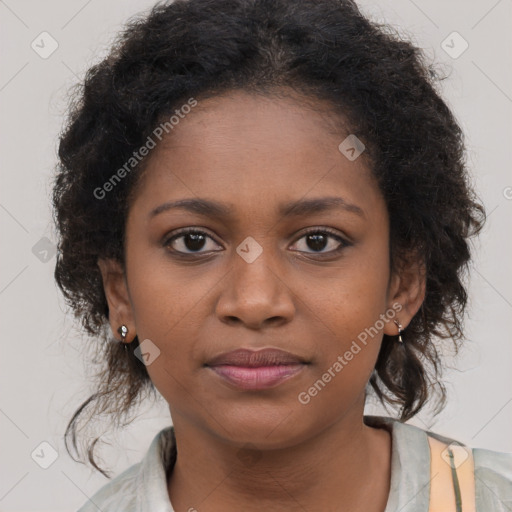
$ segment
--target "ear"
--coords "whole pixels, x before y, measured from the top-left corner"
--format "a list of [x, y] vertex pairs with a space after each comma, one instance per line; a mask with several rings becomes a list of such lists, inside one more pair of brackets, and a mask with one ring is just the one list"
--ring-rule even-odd
[[121, 340], [121, 336], [118, 330], [121, 325], [126, 325], [128, 329], [128, 333], [126, 337], [127, 344], [132, 341], [136, 334], [134, 319], [126, 281], [125, 272], [120, 262], [113, 259], [106, 259], [98, 258], [97, 263], [100, 269], [102, 277], [104, 290], [109, 308], [109, 321], [112, 332], [116, 339]]
[[[392, 308], [394, 303], [396, 308], [396, 304], [401, 304], [401, 309], [397, 313], [395, 319], [400, 322], [404, 331], [421, 306], [424, 300], [426, 291], [426, 267], [423, 261], [416, 252], [408, 253], [406, 260], [399, 269], [394, 272], [391, 277], [388, 289], [388, 308]], [[397, 325], [393, 322], [386, 322], [384, 333], [391, 336], [397, 335]]]

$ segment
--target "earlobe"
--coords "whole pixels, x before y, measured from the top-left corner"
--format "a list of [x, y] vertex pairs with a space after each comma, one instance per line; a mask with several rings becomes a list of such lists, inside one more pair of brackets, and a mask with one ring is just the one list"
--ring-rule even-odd
[[124, 324], [128, 326], [130, 332], [135, 332], [132, 310], [125, 275], [124, 269], [119, 261], [112, 259], [108, 259], [98, 258], [97, 263], [102, 276], [104, 291], [108, 305], [109, 311], [109, 322], [114, 336], [119, 339], [118, 327]]

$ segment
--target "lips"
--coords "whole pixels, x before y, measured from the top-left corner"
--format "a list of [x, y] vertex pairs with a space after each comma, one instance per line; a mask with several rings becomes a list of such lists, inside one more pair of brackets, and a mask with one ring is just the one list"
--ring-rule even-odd
[[209, 360], [204, 366], [230, 385], [239, 390], [254, 391], [273, 388], [298, 375], [310, 364], [303, 358], [292, 353], [273, 348], [268, 348], [257, 351], [246, 349], [241, 349], [223, 353]]
[[248, 349], [236, 349], [238, 350], [223, 353], [209, 360], [205, 365], [211, 367], [225, 365], [250, 368], [274, 366], [281, 365], [294, 365], [308, 363], [305, 359], [292, 353], [272, 348], [255, 351]]

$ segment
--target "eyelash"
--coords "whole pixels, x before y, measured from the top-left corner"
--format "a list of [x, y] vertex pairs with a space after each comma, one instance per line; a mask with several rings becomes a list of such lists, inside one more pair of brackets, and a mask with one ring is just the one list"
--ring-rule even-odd
[[[294, 243], [311, 234], [326, 234], [337, 241], [341, 243], [340, 247], [334, 250], [329, 251], [325, 253], [317, 252], [312, 252], [296, 251], [302, 254], [322, 256], [323, 255], [337, 255], [344, 249], [352, 244], [351, 243], [329, 228], [321, 227], [317, 228], [311, 228], [300, 236]], [[173, 241], [188, 234], [200, 234], [205, 235], [219, 245], [215, 239], [206, 232], [198, 229], [188, 228], [183, 228], [170, 237], [166, 238], [162, 245], [165, 247], [169, 247]], [[213, 252], [221, 252], [219, 251], [207, 251], [203, 253], [199, 252], [195, 252], [188, 253], [177, 251], [171, 248], [170, 251], [180, 257], [191, 258], [203, 257], [201, 255], [207, 254]]]

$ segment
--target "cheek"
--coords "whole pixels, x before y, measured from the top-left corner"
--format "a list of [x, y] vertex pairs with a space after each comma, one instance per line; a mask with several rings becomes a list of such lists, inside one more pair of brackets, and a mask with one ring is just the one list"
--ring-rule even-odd
[[[202, 339], [201, 333], [202, 321], [207, 313], [204, 309], [208, 291], [215, 283], [211, 283], [210, 288], [200, 281], [189, 278], [186, 271], [179, 272], [162, 263], [148, 263], [148, 259], [132, 257], [131, 266], [128, 270], [130, 295], [132, 300], [132, 309], [138, 337], [140, 343], [146, 343], [150, 350], [158, 354], [146, 368], [155, 386], [166, 399], [170, 395], [178, 397], [183, 393], [182, 388], [188, 389], [187, 381], [193, 377], [193, 371], [198, 364], [197, 349], [197, 342]], [[138, 263], [145, 260], [144, 265]]]
[[180, 409], [186, 409], [194, 392], [194, 383], [200, 370], [200, 355], [197, 349], [204, 336], [201, 326], [205, 323], [198, 318], [206, 313], [201, 308], [200, 295], [194, 303], [195, 295], [189, 288], [186, 294], [182, 292], [175, 292], [160, 294], [153, 289], [147, 300], [143, 300], [144, 294], [139, 295], [139, 304], [135, 306], [137, 313], [136, 324], [140, 342], [147, 339], [151, 340], [150, 347], [157, 352], [158, 356], [146, 368], [151, 380], [156, 388], [169, 404], [173, 404]]
[[389, 277], [389, 271], [387, 258], [381, 256], [386, 253], [381, 250], [375, 252], [369, 251], [359, 251], [352, 254], [346, 259], [326, 278], [318, 279], [318, 276], [310, 276], [307, 280], [305, 287], [308, 305], [316, 314], [317, 318], [323, 322], [329, 330], [337, 339], [346, 341], [355, 337], [363, 330], [375, 324], [381, 314], [385, 312], [387, 301], [387, 288]]
[[307, 406], [303, 411], [308, 414], [321, 417], [325, 415], [326, 407], [335, 415], [342, 411], [348, 410], [363, 399], [366, 386], [375, 366], [382, 340], [382, 327], [380, 317], [383, 311], [381, 301], [371, 301], [372, 295], [355, 297], [345, 292], [347, 287], [343, 293], [328, 303], [324, 303], [320, 337], [315, 347], [316, 357], [315, 364], [311, 366], [311, 377], [297, 396], [299, 403]]
[[128, 280], [133, 312], [138, 332], [146, 338], [154, 339], [156, 344], [167, 344], [176, 339], [181, 339], [183, 334], [182, 330], [187, 329], [190, 337], [194, 335], [194, 330], [199, 328], [198, 323], [190, 321], [207, 298], [209, 292], [215, 287], [216, 281], [211, 273], [201, 271], [200, 266], [188, 266], [179, 267], [168, 258], [164, 248], [145, 247], [128, 247], [127, 251], [132, 250], [127, 266], [129, 279]]
[[315, 350], [318, 356], [317, 378], [322, 378], [326, 371], [325, 380], [329, 381], [328, 388], [335, 393], [340, 393], [346, 396], [364, 387], [374, 368], [382, 340], [382, 332], [386, 322], [393, 321], [395, 310], [386, 311], [387, 299], [387, 286], [389, 274], [387, 258], [371, 256], [383, 253], [379, 250], [367, 257], [363, 255], [346, 260], [342, 268], [338, 268], [336, 274], [326, 282], [316, 279], [316, 285], [311, 281], [307, 287], [307, 305], [312, 312], [311, 321], [315, 323], [317, 332]]

